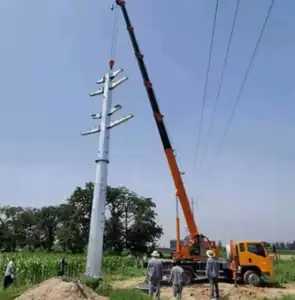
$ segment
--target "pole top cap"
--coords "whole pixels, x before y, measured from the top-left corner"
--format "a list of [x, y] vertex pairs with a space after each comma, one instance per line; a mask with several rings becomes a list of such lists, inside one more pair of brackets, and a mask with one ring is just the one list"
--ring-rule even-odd
[[110, 60], [109, 62], [109, 66], [111, 70], [112, 69], [115, 63], [115, 61], [114, 60]]

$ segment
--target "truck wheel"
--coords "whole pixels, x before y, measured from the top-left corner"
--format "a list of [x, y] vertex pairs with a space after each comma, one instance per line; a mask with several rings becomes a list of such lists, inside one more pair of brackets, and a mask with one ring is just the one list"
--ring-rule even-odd
[[261, 281], [261, 278], [255, 271], [249, 270], [247, 271], [246, 271], [243, 277], [244, 283], [248, 284], [252, 286], [256, 286], [256, 287], [260, 285]]
[[184, 271], [184, 277], [183, 275], [184, 279], [184, 284], [187, 285], [188, 285], [192, 282], [193, 278], [192, 273], [189, 271]]

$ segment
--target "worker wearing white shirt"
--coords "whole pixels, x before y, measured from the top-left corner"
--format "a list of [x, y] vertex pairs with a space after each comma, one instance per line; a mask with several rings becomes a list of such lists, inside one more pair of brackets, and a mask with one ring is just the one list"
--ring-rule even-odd
[[4, 289], [6, 289], [13, 283], [14, 279], [14, 273], [15, 269], [14, 258], [11, 258], [11, 259], [8, 264], [6, 268], [4, 279], [4, 283], [3, 285]]

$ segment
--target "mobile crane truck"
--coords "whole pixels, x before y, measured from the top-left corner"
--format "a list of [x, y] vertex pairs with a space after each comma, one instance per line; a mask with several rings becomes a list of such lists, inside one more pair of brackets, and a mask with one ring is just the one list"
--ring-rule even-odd
[[[116, 4], [120, 7], [126, 24], [129, 35], [150, 103], [155, 121], [157, 126], [176, 190], [176, 195], [181, 205], [189, 232], [189, 236], [184, 240], [188, 241], [180, 247], [180, 242], [179, 217], [176, 218], [176, 226], [177, 244], [176, 251], [173, 255], [173, 259], [180, 261], [181, 265], [185, 271], [185, 283], [188, 284], [193, 280], [205, 277], [206, 259], [206, 251], [211, 249], [219, 259], [220, 269], [220, 277], [231, 280], [236, 279], [248, 284], [255, 286], [259, 286], [264, 275], [273, 278], [273, 270], [272, 261], [262, 242], [258, 241], [230, 241], [226, 248], [227, 255], [226, 259], [221, 259], [215, 241], [210, 241], [207, 237], [200, 233], [196, 225], [188, 198], [173, 150], [163, 120], [163, 116], [160, 111], [149, 75], [143, 59], [143, 55], [140, 51], [133, 27], [131, 24], [124, 0], [116, 0]], [[164, 277], [168, 276], [172, 267], [173, 260], [163, 260], [164, 268]]]

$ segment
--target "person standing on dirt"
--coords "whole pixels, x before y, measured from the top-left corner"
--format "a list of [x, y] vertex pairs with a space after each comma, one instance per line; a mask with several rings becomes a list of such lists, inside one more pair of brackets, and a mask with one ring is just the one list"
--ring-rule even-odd
[[181, 299], [184, 282], [184, 272], [183, 268], [179, 265], [179, 260], [178, 262], [177, 260], [173, 262], [173, 267], [170, 274], [169, 281], [172, 282], [173, 292], [173, 297], [176, 297], [177, 299]]
[[5, 273], [4, 278], [3, 288], [6, 289], [12, 284], [14, 280], [15, 270], [14, 258], [12, 257], [10, 261], [8, 262]]
[[206, 253], [208, 257], [206, 265], [206, 276], [208, 277], [210, 285], [211, 295], [211, 299], [218, 299], [220, 298], [219, 293], [218, 279], [219, 277], [219, 264], [212, 250], [208, 250]]
[[151, 255], [152, 258], [149, 260], [147, 268], [147, 275], [149, 282], [149, 296], [153, 296], [155, 292], [155, 296], [154, 299], [156, 300], [160, 300], [160, 285], [162, 278], [163, 272], [163, 268], [162, 261], [159, 259], [160, 255], [157, 251], [153, 251]]

